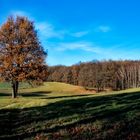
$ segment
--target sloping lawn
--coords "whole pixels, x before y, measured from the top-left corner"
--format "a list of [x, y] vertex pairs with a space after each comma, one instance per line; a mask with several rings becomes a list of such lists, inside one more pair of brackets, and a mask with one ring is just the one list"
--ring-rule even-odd
[[0, 93], [0, 139], [18, 139], [55, 140], [98, 140], [107, 139], [112, 140], [116, 139], [127, 140], [140, 140], [140, 94], [139, 89], [132, 89], [125, 91], [119, 92], [91, 94], [86, 92], [84, 94], [84, 89], [81, 87], [74, 86], [61, 83], [45, 83], [43, 86], [36, 88], [21, 89], [18, 99], [11, 99], [11, 95], [7, 91]]

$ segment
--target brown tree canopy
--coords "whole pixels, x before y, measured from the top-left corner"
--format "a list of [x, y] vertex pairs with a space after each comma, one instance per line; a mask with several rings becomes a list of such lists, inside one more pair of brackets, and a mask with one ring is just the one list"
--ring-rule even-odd
[[7, 21], [0, 28], [0, 76], [2, 80], [6, 81], [10, 81], [12, 82], [13, 92], [13, 97], [17, 97], [16, 96], [18, 89], [18, 84], [20, 81], [31, 80], [36, 80], [38, 81], [43, 79], [46, 75], [46, 71], [45, 58], [47, 54], [44, 51], [38, 38], [37, 33], [35, 30], [34, 24], [31, 20], [30, 22], [26, 17], [20, 17], [12, 18], [14, 17], [9, 17]]

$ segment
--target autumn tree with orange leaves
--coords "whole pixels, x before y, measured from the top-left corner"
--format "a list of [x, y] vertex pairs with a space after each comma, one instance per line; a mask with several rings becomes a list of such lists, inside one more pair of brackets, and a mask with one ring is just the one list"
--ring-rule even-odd
[[17, 97], [19, 82], [31, 80], [34, 81], [42, 81], [46, 76], [46, 69], [45, 58], [47, 54], [43, 49], [40, 42], [39, 41], [33, 22], [28, 20], [26, 17], [19, 17], [19, 16], [15, 18], [11, 17], [7, 18], [9, 19], [0, 27], [0, 76], [2, 81], [6, 81], [11, 82], [13, 91], [12, 93], [12, 97], [15, 98]]

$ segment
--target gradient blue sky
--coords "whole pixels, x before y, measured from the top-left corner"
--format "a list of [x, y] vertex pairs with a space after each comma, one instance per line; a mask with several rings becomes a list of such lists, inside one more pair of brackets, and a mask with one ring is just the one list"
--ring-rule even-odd
[[0, 0], [0, 25], [5, 22], [7, 17], [10, 15], [17, 15], [26, 16], [35, 22], [35, 26], [38, 31], [39, 37], [46, 51], [48, 49], [48, 56], [46, 60], [49, 65], [56, 65], [60, 64], [65, 65], [71, 65], [80, 62], [90, 61], [96, 59], [100, 60], [105, 59], [140, 59], [140, 1], [138, 0]]

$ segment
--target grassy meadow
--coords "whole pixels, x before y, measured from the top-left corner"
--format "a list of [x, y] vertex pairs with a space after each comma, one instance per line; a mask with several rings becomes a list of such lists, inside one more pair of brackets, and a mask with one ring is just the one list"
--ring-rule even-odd
[[19, 92], [18, 98], [14, 99], [11, 99], [11, 89], [9, 83], [1, 83], [0, 86], [0, 139], [10, 139], [40, 140], [107, 140], [105, 139], [114, 140], [139, 140], [140, 138], [140, 88], [132, 89], [116, 92], [97, 93], [93, 92], [87, 91], [82, 87], [62, 83], [52, 82], [54, 83], [48, 82], [41, 86], [34, 88], [27, 84], [21, 84]]

